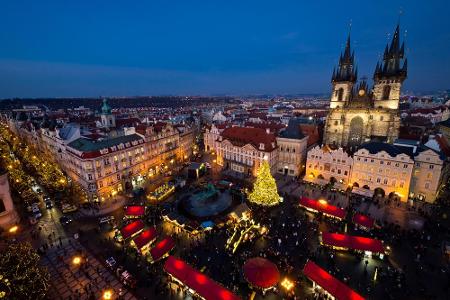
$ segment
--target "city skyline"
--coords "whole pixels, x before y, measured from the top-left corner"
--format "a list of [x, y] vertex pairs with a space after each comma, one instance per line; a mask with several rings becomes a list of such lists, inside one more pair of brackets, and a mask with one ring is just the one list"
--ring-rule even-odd
[[113, 3], [108, 5], [97, 2], [88, 7], [86, 3], [63, 5], [50, 1], [43, 3], [9, 3], [3, 5], [8, 14], [1, 21], [0, 40], [4, 46], [0, 50], [0, 98], [19, 97], [76, 97], [152, 95], [215, 95], [329, 93], [331, 75], [345, 44], [351, 22], [352, 43], [360, 76], [371, 78], [377, 63], [400, 18], [401, 34], [406, 41], [406, 55], [409, 61], [409, 76], [404, 91], [423, 91], [448, 89], [450, 54], [449, 21], [444, 16], [449, 4], [439, 0], [432, 6], [415, 0], [407, 4], [400, 1], [381, 1], [376, 4], [360, 4], [351, 0], [344, 9], [338, 4], [331, 3], [327, 5], [288, 3], [281, 7], [263, 3], [206, 5], [198, 2], [189, 5], [177, 2], [173, 7], [160, 3], [140, 4], [135, 7], [122, 7]]

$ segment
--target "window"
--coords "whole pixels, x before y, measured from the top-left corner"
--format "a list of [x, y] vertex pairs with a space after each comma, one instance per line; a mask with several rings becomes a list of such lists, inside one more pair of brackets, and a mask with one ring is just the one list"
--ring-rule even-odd
[[380, 165], [384, 164], [384, 161], [380, 161]]
[[379, 178], [377, 178], [377, 183], [380, 183], [381, 181], [381, 179]]
[[386, 85], [383, 89], [382, 100], [388, 100], [390, 96], [391, 88], [389, 85]]
[[385, 178], [383, 182], [386, 186], [388, 184], [388, 180], [386, 179]]
[[408, 168], [408, 166], [409, 165], [405, 164], [404, 163], [403, 168]]
[[429, 169], [434, 169], [434, 165], [429, 165]]
[[400, 184], [400, 188], [403, 188], [404, 187], [404, 183], [403, 180]]
[[121, 178], [120, 174], [117, 174], [117, 180], [120, 180]]
[[344, 171], [344, 175], [347, 175], [349, 173], [346, 171]]
[[380, 121], [383, 121], [384, 120], [384, 116], [380, 116]]
[[337, 120], [335, 122], [334, 120], [334, 125], [337, 126], [339, 124]]
[[429, 189], [430, 185], [430, 183], [428, 182], [426, 183], [425, 184], [425, 189]]
[[92, 180], [92, 174], [88, 174], [88, 180]]
[[343, 101], [343, 95], [344, 91], [343, 88], [341, 88], [337, 91], [337, 95], [338, 101]]

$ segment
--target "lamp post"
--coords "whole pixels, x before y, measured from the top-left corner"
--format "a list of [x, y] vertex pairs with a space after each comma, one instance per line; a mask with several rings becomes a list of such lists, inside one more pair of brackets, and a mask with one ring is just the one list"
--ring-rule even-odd
[[81, 257], [79, 256], [75, 256], [74, 258], [73, 256], [72, 263], [73, 265], [77, 266], [81, 264]]
[[107, 290], [103, 291], [102, 298], [102, 299], [107, 300], [113, 299], [113, 291], [109, 289], [110, 290]]

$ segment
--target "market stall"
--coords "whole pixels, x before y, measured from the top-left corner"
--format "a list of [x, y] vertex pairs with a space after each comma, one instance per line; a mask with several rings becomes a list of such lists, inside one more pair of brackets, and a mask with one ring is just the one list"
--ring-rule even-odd
[[125, 226], [123, 228], [116, 232], [115, 237], [116, 240], [120, 242], [136, 235], [142, 231], [145, 225], [144, 224], [142, 220], [137, 220], [133, 222], [132, 222]]
[[189, 292], [206, 300], [238, 300], [240, 298], [224, 287], [200, 272], [196, 270], [185, 262], [173, 256], [169, 256], [164, 265], [164, 269], [171, 277], [174, 281], [178, 282], [181, 286], [186, 288]]
[[313, 282], [313, 287], [321, 289], [332, 299], [341, 300], [363, 300], [364, 298], [346, 285], [337, 279], [329, 273], [311, 261], [307, 261], [303, 269], [303, 274], [307, 277]]
[[165, 183], [163, 184], [155, 189], [155, 190], [148, 195], [147, 194], [147, 198], [151, 201], [154, 201], [159, 202], [165, 199], [175, 192], [175, 186], [171, 184], [167, 183]]
[[136, 237], [132, 240], [132, 244], [141, 252], [139, 253], [145, 253], [148, 249], [151, 244], [157, 237], [157, 232], [155, 227], [150, 228], [143, 231]]
[[305, 197], [301, 197], [299, 204], [301, 206], [310, 211], [315, 212], [315, 213], [320, 212], [327, 216], [334, 218], [340, 219], [340, 220], [344, 219], [346, 215], [346, 211], [342, 208], [337, 207], [330, 204], [325, 200], [321, 199], [320, 200], [316, 200]]
[[376, 254], [383, 258], [385, 251], [382, 241], [375, 239], [365, 237], [334, 233], [322, 232], [321, 235], [321, 244], [338, 250], [354, 250], [363, 252], [368, 255]]
[[359, 213], [355, 213], [352, 219], [352, 222], [358, 227], [368, 231], [369, 230], [373, 228], [375, 224], [375, 220], [369, 217]]
[[280, 274], [276, 265], [270, 261], [264, 258], [260, 257], [255, 257], [257, 258], [252, 258], [246, 261], [243, 267], [244, 276], [251, 286], [257, 288], [261, 289], [264, 293], [278, 284], [280, 278]]
[[175, 241], [170, 237], [166, 237], [155, 245], [150, 251], [150, 254], [149, 259], [151, 263], [155, 262], [167, 256], [170, 251], [175, 247]]
[[145, 207], [143, 206], [127, 206], [125, 212], [125, 217], [130, 218], [140, 218], [144, 216], [145, 214]]

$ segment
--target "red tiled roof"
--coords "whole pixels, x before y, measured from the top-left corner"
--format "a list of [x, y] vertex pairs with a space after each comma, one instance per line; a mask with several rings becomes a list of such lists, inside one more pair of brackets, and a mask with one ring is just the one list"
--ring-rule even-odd
[[128, 206], [126, 209], [125, 215], [128, 216], [143, 216], [145, 213], [145, 207], [143, 206]]
[[259, 128], [241, 127], [231, 127], [226, 129], [222, 132], [221, 136], [225, 139], [229, 140], [233, 145], [242, 146], [249, 144], [253, 145], [256, 149], [260, 150], [260, 144], [264, 144], [264, 152], [270, 152], [276, 148], [276, 140], [275, 135], [268, 133], [263, 129]]
[[124, 240], [128, 238], [142, 230], [144, 228], [144, 224], [142, 220], [137, 220], [125, 226], [120, 230], [122, 237]]
[[139, 119], [137, 118], [124, 118], [120, 119], [116, 119], [115, 123], [116, 125], [116, 127], [130, 126], [135, 126], [141, 123]]
[[362, 251], [370, 251], [376, 253], [384, 253], [384, 246], [380, 240], [374, 239], [358, 236], [354, 236], [343, 234], [324, 232], [322, 232], [322, 243], [326, 245], [331, 246]]
[[133, 239], [133, 241], [138, 249], [140, 249], [149, 243], [153, 241], [157, 237], [157, 233], [156, 228], [152, 227], [150, 228], [145, 230], [140, 233], [137, 237]]
[[272, 122], [264, 122], [260, 123], [250, 122], [246, 122], [245, 125], [245, 127], [251, 127], [265, 129], [263, 130], [269, 129], [271, 133], [277, 134], [280, 130], [286, 128], [286, 125], [280, 123]]
[[200, 272], [196, 270], [183, 261], [170, 255], [164, 265], [164, 270], [176, 278], [206, 300], [238, 300], [240, 298], [224, 287]]
[[329, 215], [342, 219], [344, 219], [347, 212], [343, 209], [329, 204], [325, 201], [319, 201], [311, 199], [306, 197], [302, 197], [300, 200], [300, 205], [323, 213]]
[[373, 228], [375, 223], [374, 219], [371, 218], [367, 216], [357, 213], [356, 212], [352, 219], [353, 223], [360, 225], [369, 229]]
[[166, 237], [166, 238], [157, 243], [155, 247], [153, 247], [150, 251], [150, 253], [154, 261], [158, 260], [159, 259], [165, 254], [172, 250], [175, 246], [175, 241], [170, 237]]
[[303, 269], [303, 273], [311, 280], [320, 286], [325, 290], [332, 295], [338, 300], [364, 300], [364, 298], [346, 285], [340, 281], [323, 269], [311, 261], [307, 261]]

